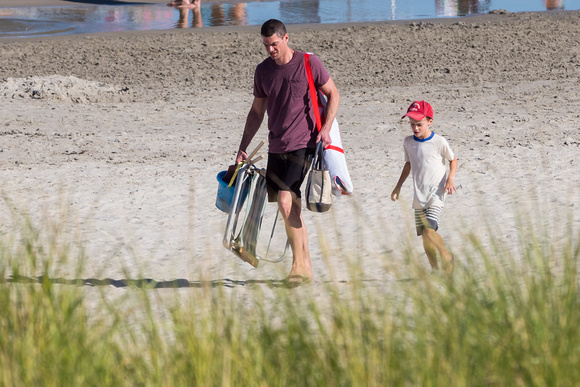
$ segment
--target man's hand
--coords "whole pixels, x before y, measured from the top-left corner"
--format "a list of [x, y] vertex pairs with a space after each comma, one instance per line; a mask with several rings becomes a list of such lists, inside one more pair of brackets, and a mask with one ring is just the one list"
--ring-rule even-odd
[[248, 159], [248, 156], [246, 152], [240, 149], [237, 154], [235, 161], [235, 165], [237, 165], [241, 162]]
[[317, 143], [321, 141], [323, 142], [323, 148], [325, 148], [330, 145], [331, 145], [331, 139], [329, 133], [327, 132], [323, 134], [322, 130], [317, 136], [316, 140], [316, 144]]

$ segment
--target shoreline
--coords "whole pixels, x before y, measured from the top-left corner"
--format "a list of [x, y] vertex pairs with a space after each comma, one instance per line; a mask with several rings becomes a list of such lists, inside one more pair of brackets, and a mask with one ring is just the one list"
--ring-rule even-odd
[[[534, 15], [546, 16], [552, 18], [566, 18], [573, 14], [580, 14], [580, 10], [553, 10], [498, 13], [493, 10], [488, 13], [451, 17], [427, 18], [361, 22], [291, 24], [286, 22], [289, 32], [309, 30], [316, 31], [328, 31], [351, 27], [358, 28], [368, 26], [388, 26], [436, 24], [441, 25], [450, 25], [459, 23], [476, 24], [489, 23], [493, 24], [504, 23], [512, 18], [519, 18]], [[21, 41], [33, 41], [38, 40], [90, 36], [116, 36], [123, 35], [132, 36], [144, 34], [161, 34], [169, 32], [192, 32], [198, 34], [240, 32], [259, 30], [259, 25], [250, 25], [248, 26], [212, 26], [180, 28], [172, 28], [160, 30], [141, 30], [85, 33], [61, 35], [52, 35], [37, 37], [33, 36], [19, 37], [0, 36], [0, 42]], [[124, 0], [96, 0], [87, 2], [80, 0], [24, 0], [20, 1], [14, 0], [0, 0], [0, 8], [54, 6], [80, 6], [119, 5], [166, 4], [166, 2], [155, 0], [128, 1]], [[221, 3], [223, 0], [201, 0], [207, 3]], [[270, 0], [254, 0], [254, 2], [267, 2]], [[233, 0], [232, 2], [248, 2], [244, 0]]]
[[[87, 1], [77, 0], [79, 1], [71, 0], [70, 1], [64, 0], [0, 0], [0, 8], [7, 7], [7, 8], [18, 7], [29, 7], [52, 6], [78, 6], [115, 5], [133, 5], [156, 4], [166, 4], [169, 0], [165, 2], [157, 0], [139, 0], [135, 1], [121, 0], [101, 0]], [[221, 0], [201, 0], [207, 3], [217, 3], [222, 2]], [[239, 0], [239, 2], [247, 2], [247, 0]], [[233, 0], [233, 2], [238, 2], [238, 0]], [[257, 0], [261, 2], [265, 0]]]

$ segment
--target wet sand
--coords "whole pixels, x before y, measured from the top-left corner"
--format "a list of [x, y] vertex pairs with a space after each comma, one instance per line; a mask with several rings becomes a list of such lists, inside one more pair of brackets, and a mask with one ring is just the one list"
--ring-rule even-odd
[[[53, 275], [68, 278], [152, 278], [159, 281], [182, 279], [190, 281], [231, 279], [242, 285], [283, 278], [290, 269], [290, 259], [254, 269], [221, 247], [226, 215], [215, 208], [216, 175], [233, 161], [252, 99], [252, 79], [255, 66], [265, 57], [257, 26], [141, 32], [113, 33], [0, 41], [0, 175], [4, 199], [0, 204], [0, 238], [14, 237], [23, 212], [37, 228], [59, 232], [59, 238], [81, 242], [87, 254], [83, 273], [75, 273], [76, 262], [63, 263]], [[316, 280], [310, 288], [315, 290], [326, 281], [344, 281], [356, 275], [382, 291], [398, 286], [396, 281], [415, 275], [403, 251], [410, 242], [420, 263], [429, 270], [419, 239], [413, 236], [410, 179], [403, 187], [401, 202], [393, 203], [389, 197], [404, 163], [401, 143], [411, 130], [400, 118], [412, 100], [427, 99], [435, 109], [434, 130], [447, 138], [459, 158], [458, 194], [448, 198], [439, 231], [451, 249], [459, 253], [470, 231], [484, 238], [491, 233], [515, 250], [523, 228], [533, 226], [552, 234], [570, 214], [577, 228], [580, 221], [579, 132], [580, 12], [527, 13], [432, 21], [336, 25], [289, 25], [291, 47], [318, 54], [342, 93], [338, 118], [356, 193], [337, 199], [330, 214], [305, 213]], [[517, 215], [546, 217], [519, 225]], [[360, 263], [361, 274], [350, 273], [348, 262]], [[267, 136], [264, 124], [254, 143]], [[244, 292], [253, 287], [232, 285]], [[458, 270], [466, 270], [460, 258]]]

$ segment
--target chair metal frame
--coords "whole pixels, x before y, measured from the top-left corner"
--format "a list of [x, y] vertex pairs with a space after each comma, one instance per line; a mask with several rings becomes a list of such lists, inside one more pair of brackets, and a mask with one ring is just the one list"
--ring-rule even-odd
[[[265, 176], [266, 170], [258, 168], [254, 164], [263, 158], [263, 155], [251, 160], [265, 141], [264, 140], [238, 168], [237, 174], [233, 197], [226, 224], [223, 241], [223, 246], [244, 261], [257, 268], [260, 261], [273, 262], [280, 262], [285, 258], [289, 245], [287, 240], [283, 253], [275, 259], [268, 258], [271, 243], [279, 215], [279, 209], [276, 214], [267, 248], [265, 254], [261, 255], [257, 253], [256, 246], [267, 202], [265, 186]], [[255, 235], [250, 236], [256, 240], [244, 240], [244, 227], [254, 227]], [[242, 193], [244, 189], [248, 189], [247, 198]], [[241, 211], [245, 205], [247, 211]], [[240, 216], [244, 214], [240, 223]], [[264, 188], [257, 187], [262, 184]]]

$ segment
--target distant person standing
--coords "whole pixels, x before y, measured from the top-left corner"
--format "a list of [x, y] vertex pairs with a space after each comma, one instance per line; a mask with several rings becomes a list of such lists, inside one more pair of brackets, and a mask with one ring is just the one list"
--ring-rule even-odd
[[562, 0], [545, 0], [545, 5], [547, 10], [551, 10], [564, 9], [563, 2]]
[[321, 140], [325, 146], [331, 143], [329, 133], [339, 105], [339, 93], [333, 81], [317, 56], [309, 55], [315, 86], [324, 93], [328, 100], [325, 113], [326, 119], [319, 133], [310, 99], [308, 82], [305, 65], [305, 53], [288, 47], [289, 37], [284, 24], [278, 20], [272, 19], [265, 22], [261, 28], [262, 41], [269, 57], [257, 66], [254, 77], [253, 102], [247, 117], [243, 134], [236, 159], [236, 164], [248, 157], [246, 150], [260, 127], [267, 111], [268, 115], [269, 145], [266, 177], [269, 202], [276, 202], [284, 219], [286, 232], [293, 256], [292, 268], [288, 277], [289, 282], [305, 282], [314, 279], [311, 265], [307, 232], [301, 212], [301, 187], [310, 166], [316, 145]]
[[224, 4], [217, 3], [211, 5], [210, 20], [212, 26], [243, 25], [247, 25], [246, 3], [239, 3], [226, 5]]
[[[393, 201], [398, 200], [402, 186], [410, 173], [413, 177], [414, 195], [413, 204], [417, 235], [422, 237], [424, 249], [433, 270], [438, 270], [437, 251], [441, 255], [443, 269], [450, 275], [454, 269], [454, 259], [452, 255], [446, 248], [441, 236], [437, 233], [446, 195], [457, 191], [454, 183], [458, 162], [446, 139], [436, 134], [430, 130], [434, 114], [431, 105], [425, 101], [416, 101], [411, 104], [403, 118], [408, 117], [413, 135], [405, 138], [404, 143], [405, 164], [398, 182], [391, 195]], [[450, 166], [449, 173], [447, 175], [446, 167], [448, 161]]]
[[178, 9], [179, 13], [179, 17], [178, 21], [176, 25], [177, 28], [188, 28], [189, 10], [191, 10], [193, 15], [192, 27], [199, 28], [203, 26], [203, 21], [201, 15], [201, 0], [174, 0], [166, 5]]

